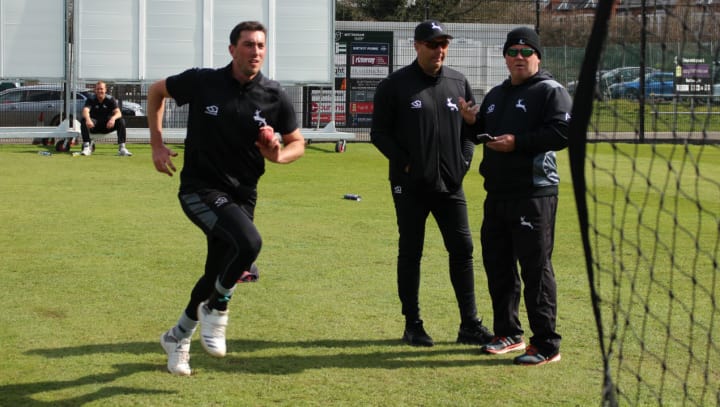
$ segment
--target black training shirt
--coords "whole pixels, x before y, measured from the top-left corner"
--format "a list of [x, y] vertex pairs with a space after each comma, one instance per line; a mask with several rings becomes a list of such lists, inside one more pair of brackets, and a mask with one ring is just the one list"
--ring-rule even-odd
[[242, 84], [232, 77], [231, 64], [219, 69], [194, 68], [167, 78], [166, 85], [168, 91], [179, 106], [189, 104], [184, 166], [181, 172], [181, 194], [208, 188], [217, 189], [232, 194], [245, 195], [248, 189], [254, 189], [265, 168], [265, 161], [255, 144], [260, 128], [265, 123], [281, 134], [288, 134], [298, 128], [295, 112], [290, 100], [277, 82], [266, 78], [260, 72], [250, 83]]
[[101, 103], [97, 98], [98, 97], [94, 95], [86, 99], [84, 107], [89, 108], [89, 113], [91, 118], [100, 121], [107, 122], [113, 114], [113, 113], [118, 107], [117, 100], [108, 95], [104, 99]]

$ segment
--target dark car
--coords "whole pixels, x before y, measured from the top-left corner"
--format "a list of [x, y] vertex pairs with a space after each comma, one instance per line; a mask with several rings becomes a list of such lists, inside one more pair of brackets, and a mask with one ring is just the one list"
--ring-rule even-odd
[[[644, 96], [647, 98], [653, 97], [666, 98], [672, 98], [674, 91], [674, 74], [671, 72], [653, 72], [645, 75], [645, 89]], [[617, 98], [638, 99], [640, 92], [640, 77], [632, 81], [614, 84], [609, 87], [611, 98]]]
[[16, 82], [0, 82], [0, 91], [3, 91], [7, 89], [15, 88], [20, 86], [20, 84]]
[[[35, 85], [12, 88], [0, 92], [0, 126], [57, 126], [61, 122], [64, 99], [62, 88], [57, 85]], [[140, 104], [129, 102], [121, 102], [121, 110], [124, 117], [133, 116], [146, 116]], [[94, 94], [91, 90], [78, 90], [75, 95], [77, 114], [79, 116], [87, 98]], [[72, 104], [67, 110], [72, 116], [73, 110]]]
[[[596, 72], [596, 79], [594, 97], [599, 100], [602, 100], [602, 95], [600, 89], [600, 82], [601, 78], [605, 71]], [[569, 94], [574, 97], [576, 90], [579, 81], [576, 80], [568, 82], [566, 88]]]

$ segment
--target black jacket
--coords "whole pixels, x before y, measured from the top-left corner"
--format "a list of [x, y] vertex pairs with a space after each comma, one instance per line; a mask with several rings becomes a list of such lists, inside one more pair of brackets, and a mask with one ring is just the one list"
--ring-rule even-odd
[[[472, 159], [474, 145], [466, 136], [469, 129], [465, 124], [459, 111], [458, 97], [473, 101], [472, 92], [469, 83], [461, 73], [444, 66], [436, 78], [424, 74], [417, 61], [391, 74], [379, 84], [374, 96], [373, 120], [370, 133], [372, 142], [389, 160], [389, 175], [391, 183], [421, 190], [439, 192], [453, 192], [459, 189]], [[407, 174], [404, 169], [409, 165], [410, 170]]]
[[475, 129], [477, 133], [488, 133], [492, 136], [498, 136], [506, 133], [515, 134], [515, 150], [509, 153], [496, 151], [484, 147], [480, 171], [485, 180], [484, 185], [489, 198], [525, 197], [557, 195], [559, 181], [555, 151], [563, 149], [568, 145], [568, 125], [572, 105], [572, 101], [567, 91], [546, 71], [540, 70], [537, 74], [518, 86], [513, 86], [508, 79], [491, 90], [482, 101]]

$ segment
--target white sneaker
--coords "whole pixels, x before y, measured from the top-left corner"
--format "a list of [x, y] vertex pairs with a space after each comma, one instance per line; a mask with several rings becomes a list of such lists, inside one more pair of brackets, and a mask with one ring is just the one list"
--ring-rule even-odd
[[82, 152], [81, 150], [81, 155], [86, 156], [90, 156], [92, 153], [92, 151], [90, 143], [83, 143]]
[[133, 154], [125, 147], [120, 147], [118, 151], [118, 156], [132, 156]]
[[218, 357], [224, 357], [226, 354], [226, 345], [225, 332], [228, 322], [228, 311], [211, 310], [207, 307], [205, 301], [198, 306], [198, 318], [200, 325], [200, 337], [202, 346], [211, 356]]
[[182, 376], [187, 376], [191, 375], [191, 369], [189, 363], [190, 338], [186, 338], [179, 341], [171, 333], [172, 329], [161, 335], [160, 340], [161, 345], [168, 356], [167, 369], [171, 374]]

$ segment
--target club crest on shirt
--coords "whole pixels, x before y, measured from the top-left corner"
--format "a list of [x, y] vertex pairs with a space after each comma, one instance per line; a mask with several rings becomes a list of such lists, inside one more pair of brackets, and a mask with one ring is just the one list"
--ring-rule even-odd
[[219, 110], [218, 106], [214, 105], [210, 105], [205, 107], [205, 113], [212, 116], [217, 116], [219, 111]]
[[265, 126], [267, 126], [267, 122], [265, 118], [261, 116], [261, 110], [257, 109], [254, 114], [253, 118], [256, 122], [260, 127]]

